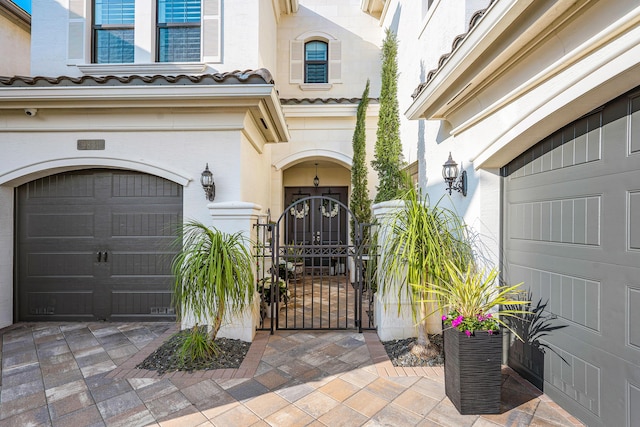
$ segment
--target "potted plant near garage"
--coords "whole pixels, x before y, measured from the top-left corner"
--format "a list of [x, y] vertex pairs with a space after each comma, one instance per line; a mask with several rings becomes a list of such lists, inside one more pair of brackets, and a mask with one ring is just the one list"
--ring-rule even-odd
[[[180, 247], [172, 265], [172, 270], [175, 277], [174, 288], [174, 303], [180, 319], [185, 314], [194, 320], [195, 324], [181, 349], [182, 357], [209, 359], [216, 355], [215, 339], [223, 321], [231, 316], [239, 314], [252, 303], [255, 291], [253, 275], [253, 260], [247, 248], [248, 243], [241, 233], [228, 234], [195, 221], [191, 221], [182, 226], [180, 238], [176, 242]], [[207, 324], [208, 333], [198, 325]]]
[[446, 394], [461, 414], [495, 414], [500, 412], [502, 343], [501, 328], [509, 328], [503, 318], [528, 313], [518, 308], [527, 304], [519, 290], [521, 284], [511, 285], [496, 285], [498, 271], [493, 269], [488, 272], [477, 269], [473, 262], [469, 263], [464, 271], [451, 262], [445, 265], [448, 278], [429, 285], [428, 292], [432, 297], [424, 302], [435, 303], [442, 314], [444, 329], [445, 381]]

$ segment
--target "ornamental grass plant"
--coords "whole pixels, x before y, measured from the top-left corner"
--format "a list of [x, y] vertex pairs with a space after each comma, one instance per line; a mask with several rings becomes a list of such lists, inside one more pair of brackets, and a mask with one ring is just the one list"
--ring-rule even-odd
[[[191, 336], [186, 340], [181, 353], [186, 358], [192, 358], [215, 355], [215, 346], [214, 341], [224, 319], [241, 313], [253, 300], [255, 288], [252, 270], [252, 258], [247, 248], [248, 243], [241, 233], [228, 234], [195, 221], [190, 221], [182, 226], [180, 236], [176, 243], [180, 248], [172, 264], [172, 271], [175, 277], [173, 293], [174, 303], [179, 321], [185, 314], [193, 319], [197, 326], [192, 329]], [[197, 325], [208, 325], [208, 334], [203, 334]]]
[[441, 279], [434, 283], [429, 284], [428, 291], [429, 298], [424, 302], [434, 303], [443, 314], [442, 319], [445, 325], [460, 330], [470, 337], [477, 331], [485, 331], [491, 334], [499, 332], [501, 326], [510, 330], [516, 337], [521, 338], [509, 325], [503, 318], [508, 317], [517, 317], [523, 314], [529, 314], [527, 310], [519, 308], [530, 304], [524, 298], [524, 293], [519, 289], [522, 283], [514, 285], [496, 285], [499, 273], [495, 268], [488, 271], [477, 269], [474, 263], [470, 261], [464, 270], [460, 269], [455, 263], [449, 261], [444, 265], [448, 272], [448, 279]]

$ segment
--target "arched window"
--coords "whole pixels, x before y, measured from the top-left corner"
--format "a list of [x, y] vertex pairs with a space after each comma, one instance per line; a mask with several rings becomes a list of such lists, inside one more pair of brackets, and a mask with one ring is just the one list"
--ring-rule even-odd
[[328, 47], [327, 43], [320, 41], [311, 41], [304, 44], [304, 70], [305, 74], [304, 83], [328, 83]]

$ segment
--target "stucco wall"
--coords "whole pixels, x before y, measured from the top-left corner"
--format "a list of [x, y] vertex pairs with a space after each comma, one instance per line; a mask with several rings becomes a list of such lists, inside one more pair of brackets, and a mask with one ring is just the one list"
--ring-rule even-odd
[[30, 33], [24, 28], [16, 24], [15, 22], [0, 14], [0, 49], [0, 75], [4, 76], [25, 75], [29, 75], [30, 69]]
[[[400, 72], [398, 83], [398, 98], [401, 115], [401, 137], [405, 159], [409, 163], [419, 160], [419, 185], [429, 196], [431, 203], [438, 203], [456, 210], [481, 238], [480, 242], [491, 262], [498, 264], [500, 201], [500, 179], [496, 171], [474, 170], [471, 160], [477, 142], [470, 138], [455, 137], [450, 134], [451, 128], [446, 121], [410, 120], [403, 114], [413, 102], [411, 95], [420, 82], [425, 81], [429, 71], [438, 67], [438, 62], [443, 54], [451, 52], [453, 38], [468, 31], [469, 17], [476, 11], [488, 5], [488, 0], [447, 1], [435, 0], [428, 10], [422, 10], [422, 2], [391, 0], [382, 25], [397, 31], [398, 45], [398, 64]], [[463, 165], [468, 174], [469, 186], [467, 198], [456, 192], [449, 197], [446, 193], [442, 175], [442, 167], [450, 152], [457, 163]]]
[[[380, 83], [380, 49], [383, 32], [376, 19], [362, 12], [360, 8], [360, 0], [300, 0], [298, 13], [287, 16], [283, 16], [278, 28], [277, 59], [277, 79], [280, 96], [284, 98], [347, 97], [360, 97], [367, 78], [371, 79], [371, 97], [379, 97]], [[300, 90], [300, 84], [289, 84], [290, 41], [306, 33], [320, 32], [328, 34], [341, 42], [342, 57], [341, 78], [342, 83], [335, 83], [330, 90]]]
[[[271, 70], [276, 68], [275, 50], [276, 46], [276, 19], [271, 1], [256, 0], [224, 1], [222, 5], [221, 61], [208, 64], [207, 72], [224, 72], [265, 67]], [[67, 61], [68, 42], [69, 0], [33, 0], [32, 6], [33, 38], [31, 59], [32, 63], [32, 72], [36, 75], [56, 76], [60, 75], [79, 76], [83, 74], [74, 64], [91, 64], [91, 0], [86, 0], [82, 9], [85, 17], [84, 32], [85, 59], [81, 61]], [[147, 64], [155, 61], [155, 14], [152, 0], [138, 0], [136, 4], [135, 39], [135, 62], [139, 64]]]
[[[67, 170], [102, 167], [138, 170], [173, 180], [184, 185], [183, 213], [185, 219], [192, 219], [211, 224], [212, 220], [200, 182], [200, 175], [207, 161], [216, 181], [216, 202], [241, 201], [242, 189], [240, 176], [242, 172], [241, 131], [232, 127], [242, 124], [243, 114], [222, 114], [218, 116], [199, 110], [192, 110], [181, 114], [164, 109], [133, 113], [131, 110], [123, 109], [117, 112], [105, 110], [70, 110], [64, 111], [43, 109], [34, 117], [26, 117], [22, 111], [1, 111], [0, 125], [9, 130], [0, 134], [3, 150], [2, 168], [0, 172], [0, 263], [0, 327], [10, 324], [13, 316], [13, 235], [14, 223], [13, 200], [14, 187], [39, 177]], [[105, 150], [89, 151], [77, 151], [77, 139], [105, 139]], [[204, 124], [211, 127], [208, 131], [200, 128]], [[23, 129], [11, 133], [10, 129]]]

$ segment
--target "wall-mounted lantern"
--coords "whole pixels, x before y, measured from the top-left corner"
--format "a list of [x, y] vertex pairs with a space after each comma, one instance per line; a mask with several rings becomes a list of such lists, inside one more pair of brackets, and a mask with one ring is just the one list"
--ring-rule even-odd
[[204, 191], [207, 199], [212, 202], [215, 197], [215, 185], [212, 172], [210, 171], [207, 162], [205, 169], [201, 174], [201, 178], [200, 181]]
[[458, 165], [452, 158], [451, 153], [449, 153], [448, 160], [443, 164], [442, 175], [444, 179], [447, 184], [447, 189], [450, 195], [452, 194], [452, 189], [462, 193], [463, 197], [467, 195], [467, 176], [466, 171], [462, 170], [461, 174], [458, 177]]

